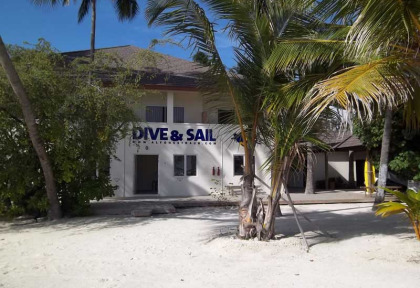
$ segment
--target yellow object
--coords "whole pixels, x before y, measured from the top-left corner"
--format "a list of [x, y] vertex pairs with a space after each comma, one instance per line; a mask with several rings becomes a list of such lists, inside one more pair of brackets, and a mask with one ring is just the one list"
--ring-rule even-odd
[[[372, 171], [371, 175], [369, 175], [368, 170], [368, 166], [369, 162], [367, 161], [365, 161], [364, 172], [364, 176], [365, 186], [369, 188], [365, 188], [367, 189], [365, 190], [370, 193], [373, 193], [374, 191], [373, 187], [375, 182], [376, 182], [375, 169], [374, 165], [371, 165], [372, 169]], [[371, 178], [371, 186], [369, 187], [368, 186], [369, 181], [368, 180], [370, 176]]]

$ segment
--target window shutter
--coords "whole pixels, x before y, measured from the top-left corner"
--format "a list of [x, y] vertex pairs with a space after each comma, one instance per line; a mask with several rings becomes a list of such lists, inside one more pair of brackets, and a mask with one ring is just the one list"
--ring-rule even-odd
[[184, 107], [174, 107], [174, 123], [184, 123]]
[[166, 122], [166, 107], [162, 106], [147, 106], [146, 109], [146, 122]]

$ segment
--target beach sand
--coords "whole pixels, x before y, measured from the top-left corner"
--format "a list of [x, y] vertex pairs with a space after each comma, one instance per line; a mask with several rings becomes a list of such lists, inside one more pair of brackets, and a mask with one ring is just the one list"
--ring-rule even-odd
[[290, 208], [282, 206], [284, 216], [276, 219], [278, 239], [270, 242], [248, 241], [239, 240], [234, 237], [237, 221], [237, 208], [195, 208], [182, 210], [174, 214], [142, 218], [106, 216], [64, 219], [59, 221], [35, 223], [0, 223], [0, 287], [258, 287], [420, 287], [420, 246], [408, 221], [399, 215], [384, 219], [374, 216], [369, 203], [357, 204], [302, 205], [297, 207], [322, 228], [332, 234], [334, 239], [319, 235], [306, 221], [301, 220], [310, 245], [309, 254], [303, 247], [301, 238]]

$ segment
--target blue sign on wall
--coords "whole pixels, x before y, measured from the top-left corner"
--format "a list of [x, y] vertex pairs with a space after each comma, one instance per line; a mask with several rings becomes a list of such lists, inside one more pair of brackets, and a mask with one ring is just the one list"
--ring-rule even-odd
[[133, 131], [133, 140], [151, 140], [156, 141], [154, 140], [169, 141], [184, 141], [184, 137], [186, 141], [208, 141], [213, 142], [217, 140], [214, 138], [212, 129], [188, 129], [185, 135], [181, 133], [177, 130], [169, 130], [169, 128], [154, 128], [146, 127], [134, 130]]

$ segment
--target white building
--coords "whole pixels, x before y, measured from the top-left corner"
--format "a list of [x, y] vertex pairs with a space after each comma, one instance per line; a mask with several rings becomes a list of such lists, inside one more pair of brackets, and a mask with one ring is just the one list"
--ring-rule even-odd
[[[146, 94], [136, 108], [136, 113], [143, 122], [140, 128], [136, 129], [117, 145], [116, 159], [111, 159], [110, 174], [113, 181], [118, 187], [114, 194], [118, 197], [129, 197], [145, 195], [176, 196], [210, 195], [210, 188], [220, 188], [230, 185], [240, 185], [243, 172], [242, 168], [244, 152], [242, 146], [236, 141], [230, 125], [221, 123], [226, 115], [232, 112], [232, 108], [218, 100], [204, 97], [197, 87], [198, 76], [207, 69], [195, 63], [166, 55], [157, 54], [151, 64], [137, 68], [154, 75], [145, 81]], [[114, 53], [122, 58], [128, 63], [133, 63], [132, 59], [139, 56], [145, 50], [132, 46], [99, 49], [106, 53]], [[256, 174], [269, 183], [269, 175], [259, 169], [267, 158], [267, 148], [258, 146], [255, 155], [255, 166]], [[89, 50], [64, 53], [66, 57], [73, 58], [88, 55]]]

